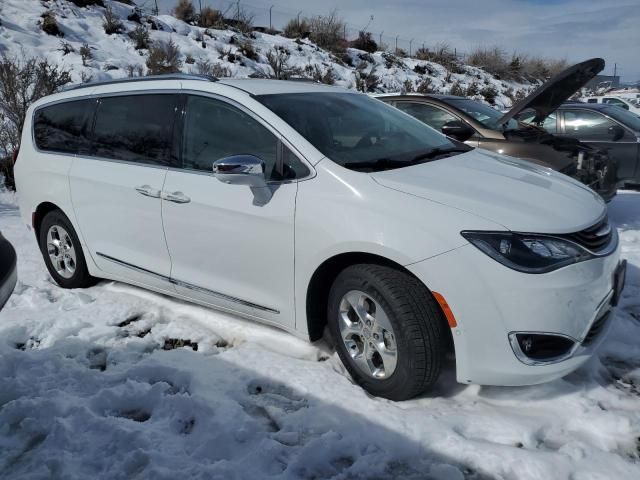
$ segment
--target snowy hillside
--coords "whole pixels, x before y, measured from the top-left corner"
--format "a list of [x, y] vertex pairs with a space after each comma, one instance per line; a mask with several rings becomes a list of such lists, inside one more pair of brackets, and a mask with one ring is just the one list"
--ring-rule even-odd
[[54, 285], [45, 268], [34, 237], [19, 218], [12, 194], [0, 192], [0, 230], [18, 249], [19, 282], [13, 296], [0, 314], [0, 478], [13, 479], [177, 479], [181, 478], [255, 480], [259, 479], [538, 480], [638, 480], [640, 471], [640, 194], [620, 192], [610, 205], [610, 217], [619, 227], [624, 257], [629, 260], [628, 284], [608, 338], [592, 361], [564, 379], [539, 386], [516, 388], [455, 385], [453, 365], [449, 366], [434, 390], [418, 399], [399, 403], [371, 397], [352, 383], [336, 355], [323, 343], [311, 345], [277, 330], [118, 283], [105, 282], [86, 290], [63, 290]]
[[[150, 42], [174, 42], [180, 50], [181, 71], [200, 73], [199, 63], [214, 65], [216, 74], [238, 77], [253, 75], [273, 76], [274, 72], [267, 59], [268, 52], [285, 51], [288, 56], [287, 68], [298, 71], [298, 76], [332, 79], [336, 84], [356, 89], [359, 79], [378, 77], [375, 85], [369, 84], [371, 91], [388, 92], [412, 90], [462, 94], [493, 103], [499, 108], [506, 108], [512, 104], [513, 99], [531, 89], [531, 84], [500, 80], [478, 68], [461, 65], [449, 70], [442, 65], [424, 60], [401, 58], [386, 52], [369, 53], [350, 48], [340, 58], [319, 48], [308, 40], [294, 40], [277, 35], [255, 32], [245, 35], [233, 30], [206, 29], [187, 24], [169, 15], [152, 16], [144, 14], [139, 21], [133, 7], [117, 1], [104, 0], [105, 6], [110, 6], [123, 25], [121, 33], [107, 34], [103, 26], [104, 8], [94, 5], [82, 8], [66, 0], [3, 0], [0, 4], [0, 54], [16, 57], [44, 57], [70, 70], [75, 82], [123, 77], [132, 74], [146, 74], [145, 62], [149, 52], [148, 48], [138, 49], [128, 34], [141, 25], [149, 29]], [[42, 28], [43, 16], [47, 12], [54, 18], [60, 32], [59, 36], [45, 33]]]

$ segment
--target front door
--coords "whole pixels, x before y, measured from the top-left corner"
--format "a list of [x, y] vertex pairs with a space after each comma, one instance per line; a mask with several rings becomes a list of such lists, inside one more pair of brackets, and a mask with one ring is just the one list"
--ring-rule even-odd
[[170, 162], [170, 148], [173, 125], [177, 112], [177, 96], [169, 94], [113, 96], [101, 98], [96, 113], [92, 148], [89, 154], [77, 157], [74, 161], [70, 173], [70, 184], [73, 204], [83, 238], [95, 263], [103, 271], [134, 283], [163, 288], [170, 288], [168, 281], [171, 265], [162, 225], [160, 196]]
[[[286, 327], [294, 327], [294, 219], [297, 184], [293, 170], [283, 176], [282, 163], [282, 145], [277, 136], [246, 111], [221, 99], [195, 95], [187, 96], [183, 118], [182, 147], [182, 168], [169, 170], [165, 183], [162, 206], [165, 233], [172, 261], [171, 276], [178, 293], [227, 310], [259, 318]], [[246, 186], [225, 184], [213, 176], [212, 164], [216, 160], [238, 154], [252, 154], [265, 162], [265, 176], [270, 182], [271, 198], [266, 201]]]
[[[640, 145], [634, 135], [621, 125], [605, 115], [599, 112], [583, 109], [563, 109], [563, 135], [577, 139], [594, 147], [608, 150], [609, 156], [617, 163], [617, 178], [621, 181], [640, 181], [640, 170], [638, 165], [640, 150]], [[623, 128], [625, 133], [622, 138], [614, 139], [611, 127], [618, 128]]]

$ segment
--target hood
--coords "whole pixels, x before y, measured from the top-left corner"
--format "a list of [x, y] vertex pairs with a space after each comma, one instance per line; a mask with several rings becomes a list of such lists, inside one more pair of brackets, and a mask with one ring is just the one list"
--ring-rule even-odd
[[541, 122], [545, 118], [605, 68], [605, 61], [601, 58], [594, 58], [574, 65], [563, 71], [546, 82], [528, 96], [514, 105], [501, 119], [497, 124], [501, 125], [506, 123], [515, 116], [527, 109], [533, 109], [536, 113], [533, 123]]
[[512, 231], [535, 233], [573, 233], [593, 225], [605, 212], [607, 206], [598, 194], [574, 179], [529, 162], [476, 149], [467, 153], [409, 167], [373, 173], [372, 178], [382, 186], [449, 206], [478, 216], [499, 224]]

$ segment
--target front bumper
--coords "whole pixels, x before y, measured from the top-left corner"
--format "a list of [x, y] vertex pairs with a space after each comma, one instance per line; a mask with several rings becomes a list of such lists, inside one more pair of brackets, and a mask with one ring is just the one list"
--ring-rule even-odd
[[15, 287], [17, 279], [16, 264], [16, 254], [11, 244], [0, 234], [0, 311], [12, 293]]
[[[540, 383], [564, 376], [577, 368], [590, 358], [604, 337], [611, 323], [612, 315], [600, 325], [595, 335], [590, 335], [594, 326], [610, 308], [615, 288], [614, 274], [619, 264], [620, 246], [611, 255], [568, 266], [550, 273], [537, 275], [520, 273], [503, 266], [470, 244], [407, 267], [413, 273], [430, 289], [443, 295], [456, 318], [457, 326], [452, 329], [456, 358], [457, 378], [459, 382], [489, 385], [526, 385]], [[568, 357], [554, 362], [529, 365], [518, 359], [509, 339], [509, 334], [515, 332], [535, 332], [562, 335], [576, 340], [579, 344]]]

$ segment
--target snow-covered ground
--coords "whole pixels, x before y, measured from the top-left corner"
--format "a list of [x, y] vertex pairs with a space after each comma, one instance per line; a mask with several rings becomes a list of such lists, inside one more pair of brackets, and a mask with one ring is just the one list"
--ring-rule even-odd
[[[85, 291], [66, 291], [55, 286], [46, 271], [32, 234], [20, 220], [13, 195], [0, 192], [0, 230], [16, 246], [19, 258], [19, 284], [0, 316], [0, 478], [93, 478], [346, 479], [369, 478], [426, 479], [640, 479], [640, 194], [621, 192], [609, 206], [611, 218], [618, 226], [629, 267], [628, 284], [611, 334], [595, 358], [568, 378], [524, 389], [456, 385], [451, 365], [433, 392], [415, 400], [397, 403], [371, 397], [352, 383], [334, 354], [323, 344], [311, 345], [276, 330], [118, 283], [105, 282]], [[171, 349], [179, 340], [198, 344]]]
[[[143, 17], [143, 25], [151, 27], [147, 20], [152, 20], [155, 29], [150, 30], [150, 41], [173, 42], [179, 47], [183, 72], [198, 73], [197, 62], [206, 60], [226, 70], [229, 76], [246, 77], [252, 74], [273, 75], [266, 56], [274, 47], [283, 48], [290, 54], [289, 67], [298, 69], [302, 72], [296, 76], [306, 75], [316, 68], [322, 73], [332, 70], [337, 85], [356, 89], [356, 67], [360, 67], [363, 74], [375, 74], [381, 80], [375, 90], [381, 92], [398, 92], [410, 85], [413, 90], [426, 81], [435, 93], [449, 93], [455, 83], [465, 91], [474, 83], [478, 92], [470, 96], [483, 101], [482, 89], [489, 86], [496, 91], [495, 106], [502, 109], [510, 107], [515, 93], [524, 94], [533, 88], [533, 84], [501, 80], [477, 67], [462, 65], [456, 74], [437, 63], [397, 57], [381, 51], [371, 54], [355, 49], [347, 49], [347, 61], [319, 48], [307, 39], [299, 41], [281, 36], [255, 32], [250, 37], [230, 30], [206, 29], [187, 24], [170, 15]], [[120, 18], [125, 30], [120, 34], [106, 34], [102, 25], [105, 8], [94, 6], [81, 8], [65, 0], [1, 0], [0, 5], [0, 53], [12, 57], [46, 57], [49, 61], [69, 70], [74, 82], [126, 77], [129, 66], [138, 67], [146, 72], [145, 62], [149, 49], [136, 50], [128, 34], [139, 25], [127, 19], [133, 11], [133, 7], [111, 0], [104, 0]], [[45, 34], [39, 24], [42, 20], [41, 15], [49, 10], [54, 14], [64, 38]], [[252, 59], [243, 54], [242, 45], [249, 42], [257, 55]], [[91, 57], [83, 62], [80, 52], [84, 42], [90, 47]], [[138, 4], [149, 8], [152, 2], [139, 1]], [[73, 51], [63, 48], [63, 43], [67, 44]]]

